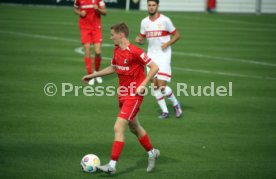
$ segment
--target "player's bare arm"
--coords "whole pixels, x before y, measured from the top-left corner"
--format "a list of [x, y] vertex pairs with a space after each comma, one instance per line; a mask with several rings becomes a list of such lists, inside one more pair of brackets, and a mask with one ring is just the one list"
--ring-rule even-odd
[[172, 36], [171, 40], [167, 42], [162, 44], [161, 47], [164, 51], [167, 47], [168, 47], [172, 45], [177, 41], [180, 39], [180, 35], [178, 31], [176, 31]]
[[87, 13], [86, 14], [86, 10], [85, 12], [84, 10], [80, 11], [80, 8], [75, 7], [74, 9], [74, 13], [82, 17], [85, 17]]
[[101, 13], [101, 15], [106, 15], [106, 8], [107, 7], [103, 6], [94, 5], [93, 8]]
[[150, 69], [150, 70], [147, 75], [143, 82], [140, 85], [136, 90], [136, 93], [141, 94], [143, 94], [145, 90], [145, 87], [150, 80], [155, 76], [159, 69], [157, 65], [152, 61], [151, 63], [147, 65]]
[[146, 39], [142, 36], [140, 35], [135, 38], [135, 42], [141, 45], [143, 45], [145, 40]]
[[88, 75], [83, 76], [82, 81], [86, 83], [88, 83], [90, 79], [91, 80], [93, 78], [104, 76], [114, 73], [116, 70], [117, 69], [113, 66], [109, 66], [104, 69], [96, 73], [95, 73]]

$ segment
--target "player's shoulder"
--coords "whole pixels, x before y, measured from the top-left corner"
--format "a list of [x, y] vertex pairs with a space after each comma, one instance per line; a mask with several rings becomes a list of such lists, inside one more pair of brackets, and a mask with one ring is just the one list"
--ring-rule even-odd
[[130, 52], [134, 52], [138, 50], [142, 50], [140, 48], [135, 45], [131, 43], [130, 43], [128, 47], [128, 49]]
[[163, 14], [160, 14], [160, 19], [167, 21], [169, 20], [170, 22], [170, 18], [167, 16]]
[[142, 23], [147, 23], [149, 20], [149, 16], [146, 17], [141, 20]]
[[96, 0], [96, 3], [100, 5], [101, 6], [105, 6], [105, 1], [103, 0]]
[[140, 55], [143, 51], [142, 49], [131, 43], [128, 47], [128, 49], [130, 53], [135, 55], [136, 54]]

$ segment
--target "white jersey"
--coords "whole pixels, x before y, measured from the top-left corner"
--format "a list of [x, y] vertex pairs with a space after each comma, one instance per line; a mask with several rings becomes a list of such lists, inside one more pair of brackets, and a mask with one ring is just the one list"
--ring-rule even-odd
[[148, 39], [148, 51], [147, 53], [150, 58], [158, 65], [159, 69], [157, 76], [158, 79], [167, 80], [165, 81], [170, 81], [171, 77], [171, 65], [170, 67], [171, 59], [171, 46], [168, 47], [164, 50], [162, 50], [161, 45], [166, 42], [170, 41], [170, 35], [175, 33], [176, 29], [173, 24], [171, 20], [167, 17], [161, 14], [158, 14], [158, 18], [153, 21], [149, 18], [149, 16], [143, 19], [141, 23], [140, 35]]
[[[143, 19], [141, 23], [140, 35], [147, 38], [148, 42], [148, 53], [164, 53], [164, 52], [161, 47], [162, 43], [167, 43], [170, 39], [170, 35], [175, 33], [176, 29], [173, 24], [169, 18], [161, 14], [159, 14], [157, 20], [156, 18], [153, 22], [149, 17], [149, 16]], [[170, 52], [171, 54], [171, 47], [169, 46], [166, 51], [166, 53]]]

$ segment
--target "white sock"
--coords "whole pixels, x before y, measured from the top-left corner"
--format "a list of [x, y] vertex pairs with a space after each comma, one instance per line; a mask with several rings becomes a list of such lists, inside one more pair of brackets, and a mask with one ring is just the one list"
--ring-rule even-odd
[[168, 111], [166, 103], [163, 95], [160, 90], [154, 90], [154, 95], [162, 111], [163, 112], [169, 113], [168, 112]]
[[168, 99], [172, 102], [173, 106], [177, 105], [178, 103], [178, 102], [175, 96], [172, 91], [172, 89], [168, 86], [166, 86], [163, 92], [164, 96], [168, 97]]
[[154, 147], [152, 150], [148, 151], [148, 153], [149, 157], [153, 157], [154, 155]]
[[116, 163], [118, 162], [114, 160], [110, 160], [109, 164], [112, 168], [116, 168]]

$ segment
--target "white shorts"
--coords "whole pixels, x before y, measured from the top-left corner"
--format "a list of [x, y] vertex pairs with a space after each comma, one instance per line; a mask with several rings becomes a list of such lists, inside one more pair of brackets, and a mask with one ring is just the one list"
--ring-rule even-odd
[[[163, 80], [169, 82], [171, 81], [171, 54], [165, 53], [161, 53], [163, 54], [158, 53], [154, 54], [148, 53], [148, 56], [156, 63], [159, 68], [159, 70], [156, 76], [154, 76], [158, 78], [156, 79]], [[150, 68], [148, 66], [147, 68], [147, 72], [149, 72]]]

